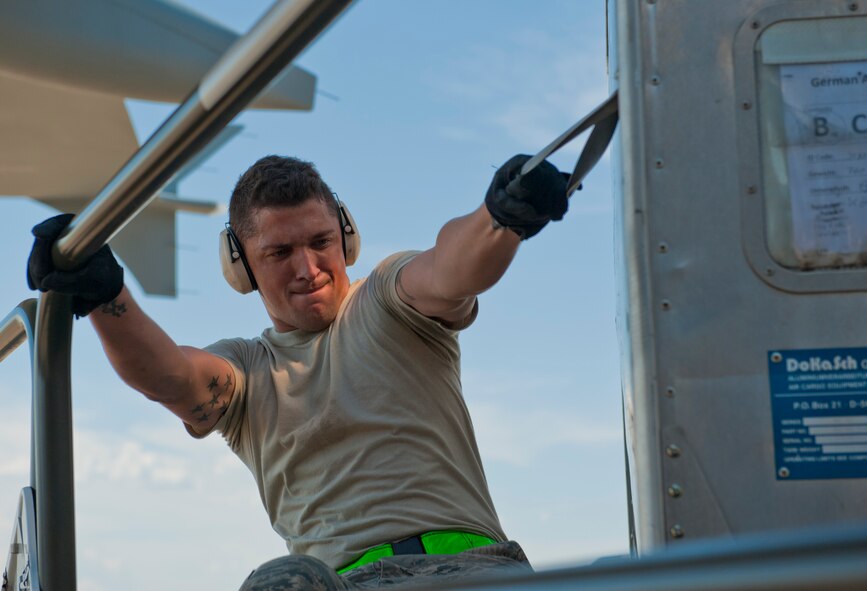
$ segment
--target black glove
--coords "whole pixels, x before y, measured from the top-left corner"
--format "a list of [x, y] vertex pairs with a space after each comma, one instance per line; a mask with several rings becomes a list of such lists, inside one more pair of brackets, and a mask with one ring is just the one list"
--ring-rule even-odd
[[515, 232], [523, 240], [535, 235], [551, 220], [558, 221], [562, 219], [568, 208], [566, 189], [569, 175], [559, 172], [550, 162], [544, 161], [525, 176], [520, 174], [521, 167], [532, 157], [525, 155], [515, 155], [497, 170], [485, 198], [485, 204], [491, 216], [498, 224]]
[[27, 279], [30, 289], [38, 289], [43, 292], [52, 291], [72, 295], [72, 312], [79, 318], [87, 315], [98, 306], [113, 301], [120, 293], [123, 286], [123, 268], [119, 266], [109, 247], [105, 245], [94, 254], [84, 265], [73, 271], [63, 271], [55, 268], [51, 254], [54, 243], [73, 218], [73, 214], [62, 214], [43, 221], [32, 229], [35, 240], [28, 262]]

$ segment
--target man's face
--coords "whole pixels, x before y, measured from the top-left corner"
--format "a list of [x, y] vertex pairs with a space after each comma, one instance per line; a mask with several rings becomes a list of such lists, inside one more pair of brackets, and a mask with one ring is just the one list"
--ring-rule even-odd
[[317, 331], [325, 329], [332, 323], [349, 288], [338, 219], [323, 201], [312, 197], [298, 206], [266, 207], [256, 210], [252, 217], [254, 232], [244, 243], [244, 248], [265, 306], [277, 331], [284, 332], [294, 330]]

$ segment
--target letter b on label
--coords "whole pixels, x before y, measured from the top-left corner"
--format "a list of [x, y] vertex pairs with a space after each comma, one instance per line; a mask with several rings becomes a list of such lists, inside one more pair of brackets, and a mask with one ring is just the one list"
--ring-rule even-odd
[[823, 137], [828, 135], [829, 131], [828, 122], [825, 117], [813, 117], [814, 129], [814, 135], [817, 137]]

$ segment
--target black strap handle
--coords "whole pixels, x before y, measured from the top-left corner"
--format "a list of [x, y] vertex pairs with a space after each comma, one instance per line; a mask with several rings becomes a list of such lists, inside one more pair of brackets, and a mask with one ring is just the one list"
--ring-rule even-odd
[[593, 130], [583, 149], [567, 184], [567, 196], [571, 195], [576, 189], [580, 189], [583, 179], [597, 163], [607, 148], [615, 131], [619, 116], [617, 90], [608, 99], [570, 128], [524, 164], [521, 170], [521, 175], [526, 175], [548, 157], [586, 130], [592, 126]]

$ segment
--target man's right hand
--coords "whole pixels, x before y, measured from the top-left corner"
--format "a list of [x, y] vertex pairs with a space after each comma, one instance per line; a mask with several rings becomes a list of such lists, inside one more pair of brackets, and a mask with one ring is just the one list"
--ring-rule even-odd
[[60, 214], [44, 221], [33, 228], [32, 232], [35, 238], [28, 262], [27, 279], [30, 288], [45, 292], [52, 291], [72, 295], [72, 311], [78, 317], [85, 317], [98, 306], [109, 303], [119, 295], [123, 287], [123, 269], [117, 262], [109, 247], [105, 245], [80, 267], [71, 271], [64, 271], [56, 268], [51, 255], [54, 243], [75, 216], [71, 214]]

